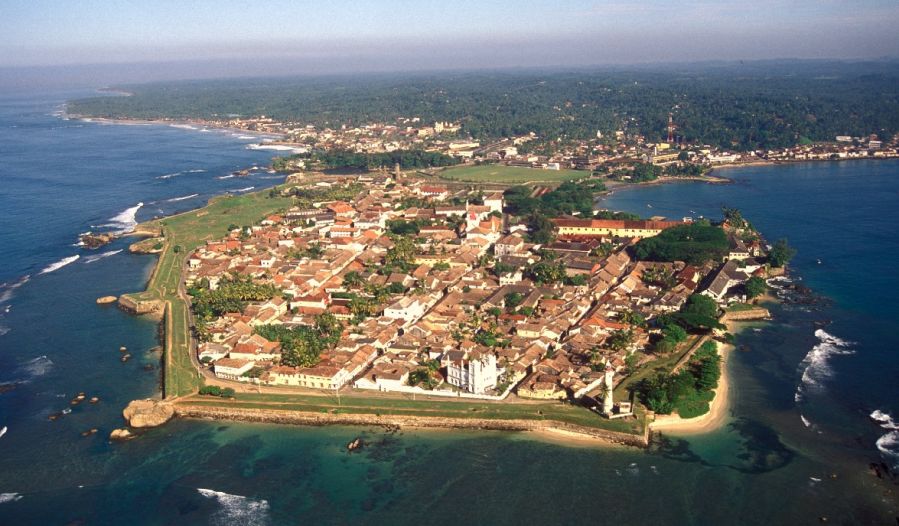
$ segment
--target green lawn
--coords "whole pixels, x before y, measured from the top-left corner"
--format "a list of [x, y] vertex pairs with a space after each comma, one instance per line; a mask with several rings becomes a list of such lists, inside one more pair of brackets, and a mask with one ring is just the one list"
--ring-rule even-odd
[[235, 400], [225, 400], [204, 396], [196, 395], [183, 399], [186, 403], [219, 407], [237, 407], [251, 409], [278, 409], [311, 412], [334, 412], [352, 414], [370, 414], [459, 418], [537, 420], [552, 420], [581, 426], [635, 434], [642, 434], [642, 422], [638, 420], [609, 420], [583, 407], [559, 402], [527, 403], [429, 400], [360, 395], [356, 393], [341, 394], [339, 402], [335, 395], [323, 396], [296, 394], [266, 394], [238, 393]]
[[478, 166], [460, 166], [447, 169], [438, 173], [440, 177], [453, 180], [489, 183], [506, 183], [510, 184], [532, 182], [553, 182], [558, 183], [570, 180], [589, 176], [590, 172], [571, 170], [546, 170], [522, 167], [515, 167], [500, 165], [482, 165]]
[[195, 392], [202, 383], [191, 362], [189, 352], [188, 306], [179, 298], [177, 293], [181, 270], [186, 257], [192, 250], [206, 241], [224, 237], [229, 225], [248, 226], [255, 224], [267, 215], [291, 206], [291, 198], [269, 198], [267, 189], [263, 191], [237, 196], [227, 196], [216, 198], [206, 207], [150, 222], [154, 226], [161, 226], [164, 234], [165, 246], [145, 292], [132, 295], [140, 299], [157, 299], [166, 302], [165, 333], [164, 381], [166, 398], [186, 395]]

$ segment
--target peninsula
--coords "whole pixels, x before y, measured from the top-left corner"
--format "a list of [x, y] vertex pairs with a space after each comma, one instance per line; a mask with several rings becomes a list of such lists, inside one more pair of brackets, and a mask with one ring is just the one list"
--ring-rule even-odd
[[216, 198], [206, 207], [139, 226], [162, 251], [145, 293], [122, 295], [119, 303], [135, 312], [162, 315], [164, 332], [164, 415], [312, 424], [338, 423], [372, 425], [525, 430], [646, 446], [655, 414], [673, 414], [685, 419], [707, 414], [722, 375], [718, 345], [729, 340], [721, 322], [740, 312], [740, 318], [765, 317], [768, 312], [749, 304], [765, 290], [764, 278], [780, 273], [792, 250], [782, 241], [769, 247], [738, 210], [725, 209], [721, 223], [698, 218], [644, 218], [593, 208], [593, 195], [604, 188], [601, 178], [491, 189], [469, 183], [443, 182], [398, 168], [391, 172], [377, 171], [347, 176], [308, 172], [292, 173], [284, 184], [262, 192]]

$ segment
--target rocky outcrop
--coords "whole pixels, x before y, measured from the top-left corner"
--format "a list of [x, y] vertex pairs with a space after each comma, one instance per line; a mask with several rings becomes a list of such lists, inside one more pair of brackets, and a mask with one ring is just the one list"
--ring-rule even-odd
[[163, 239], [158, 237], [152, 237], [154, 238], [145, 239], [134, 243], [129, 246], [129, 252], [140, 254], [154, 254], [162, 252], [163, 248]]
[[106, 304], [114, 303], [118, 300], [118, 296], [113, 296], [109, 295], [111, 296], [104, 296], [97, 298], [96, 303], [101, 305]]
[[120, 428], [118, 429], [114, 429], [110, 434], [109, 439], [113, 441], [124, 441], [129, 440], [135, 437], [135, 436], [129, 429], [125, 428]]
[[124, 418], [128, 421], [130, 426], [134, 428], [140, 428], [155, 427], [164, 424], [174, 416], [175, 412], [171, 403], [160, 400], [146, 399], [148, 400], [137, 400], [133, 401], [124, 409], [123, 414]]
[[90, 249], [96, 249], [110, 243], [118, 237], [116, 234], [108, 233], [92, 234], [94, 233], [87, 233], [80, 236], [80, 240], [84, 247]]
[[158, 300], [145, 300], [137, 299], [127, 294], [121, 296], [118, 301], [120, 306], [127, 311], [136, 314], [161, 314], [164, 309], [164, 303]]

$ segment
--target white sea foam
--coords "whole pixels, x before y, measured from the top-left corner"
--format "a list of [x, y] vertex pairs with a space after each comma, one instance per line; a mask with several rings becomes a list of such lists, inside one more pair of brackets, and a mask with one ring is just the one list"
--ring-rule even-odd
[[197, 197], [199, 194], [196, 193], [185, 196], [173, 198], [166, 200], [166, 202], [175, 202], [189, 199]]
[[86, 257], [84, 263], [89, 264], [104, 258], [109, 257], [122, 252], [122, 248], [117, 250], [114, 250], [105, 252], [98, 254]]
[[69, 257], [64, 258], [44, 268], [39, 274], [45, 274], [53, 272], [79, 259], [81, 255], [74, 255]]
[[30, 275], [26, 275], [15, 282], [8, 282], [0, 284], [0, 304], [7, 303], [12, 299], [15, 290], [30, 280]]
[[192, 170], [187, 170], [187, 173], [203, 173], [207, 171], [204, 169], [190, 169]]
[[194, 130], [198, 130], [199, 128], [190, 125], [182, 124], [170, 124], [170, 127], [179, 129]]
[[138, 204], [123, 211], [110, 219], [111, 223], [105, 224], [99, 226], [119, 229], [119, 233], [130, 232], [137, 224], [136, 216], [138, 211], [144, 204], [143, 202], [139, 202]]
[[815, 330], [815, 336], [819, 339], [819, 343], [813, 347], [800, 363], [799, 368], [802, 372], [801, 381], [796, 390], [794, 397], [795, 402], [802, 401], [806, 393], [812, 390], [820, 390], [824, 388], [824, 383], [833, 373], [830, 363], [830, 357], [838, 355], [847, 355], [854, 354], [853, 350], [849, 349], [852, 343], [832, 335], [821, 329]]
[[236, 176], [233, 174], [228, 174], [230, 175], [216, 177], [218, 178], [217, 179], [221, 180], [233, 178]]
[[264, 499], [254, 500], [244, 496], [234, 495], [208, 489], [198, 488], [197, 491], [204, 497], [216, 500], [222, 508], [212, 516], [213, 524], [238, 524], [250, 526], [269, 524], [269, 503]]
[[19, 500], [23, 497], [17, 493], [0, 493], [0, 504], [10, 502], [14, 502]]
[[872, 420], [876, 421], [882, 427], [886, 429], [899, 430], [899, 425], [893, 419], [891, 415], [882, 411], [878, 409], [872, 412], [869, 416]]
[[877, 448], [884, 458], [889, 462], [894, 469], [899, 469], [899, 424], [893, 419], [891, 415], [878, 409], [872, 412], [869, 416], [874, 421], [879, 424], [881, 428], [889, 431], [880, 437], [875, 443]]
[[255, 188], [254, 186], [250, 186], [245, 188], [228, 190], [228, 192], [233, 193], [241, 193], [250, 191], [254, 189]]
[[236, 138], [242, 140], [255, 140], [258, 138], [257, 137], [246, 135], [236, 135]]
[[247, 149], [260, 150], [287, 151], [298, 153], [304, 153], [308, 151], [308, 149], [303, 147], [295, 147], [284, 145], [275, 144], [259, 143], [247, 144]]
[[27, 376], [28, 377], [22, 381], [27, 381], [39, 376], [43, 376], [52, 369], [54, 362], [45, 355], [41, 355], [20, 365], [20, 367], [16, 371]]
[[804, 415], [800, 414], [800, 418], [803, 423], [805, 426], [806, 427], [811, 427], [812, 424], [811, 423]]
[[157, 179], [167, 179], [171, 178], [176, 177], [183, 174], [183, 172], [178, 171], [180, 172], [175, 172], [162, 175], [157, 177]]

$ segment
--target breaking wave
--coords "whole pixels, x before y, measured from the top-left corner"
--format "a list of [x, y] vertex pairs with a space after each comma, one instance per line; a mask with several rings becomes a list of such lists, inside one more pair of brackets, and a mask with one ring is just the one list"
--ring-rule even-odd
[[17, 493], [0, 493], [0, 504], [10, 502], [14, 502], [19, 500], [23, 497]]
[[138, 211], [144, 204], [143, 202], [139, 202], [138, 204], [123, 211], [110, 219], [111, 223], [105, 224], [99, 226], [119, 229], [122, 233], [127, 232], [134, 228], [137, 224], [136, 216]]
[[104, 252], [99, 254], [86, 257], [84, 263], [89, 264], [104, 258], [112, 256], [121, 252], [124, 249], [115, 250]]
[[212, 516], [213, 524], [240, 524], [250, 526], [269, 524], [269, 504], [265, 499], [254, 500], [244, 496], [234, 495], [208, 489], [198, 488], [197, 491], [204, 497], [217, 500], [221, 509]]
[[880, 410], [875, 410], [869, 415], [871, 419], [878, 423], [880, 427], [889, 431], [877, 440], [875, 444], [877, 448], [883, 456], [891, 461], [893, 467], [899, 469], [899, 423], [893, 420], [891, 415]]
[[42, 270], [39, 274], [45, 274], [53, 272], [79, 259], [81, 255], [75, 255], [73, 256], [67, 257], [49, 265]]
[[195, 173], [202, 173], [207, 171], [204, 169], [193, 169], [189, 170], [186, 170], [165, 174], [157, 177], [157, 179], [167, 179], [175, 177], [186, 174]]
[[233, 178], [235, 177], [235, 174], [228, 174], [230, 175], [216, 177], [218, 178], [217, 179], [221, 180]]
[[801, 381], [796, 390], [794, 397], [795, 402], [802, 401], [806, 393], [812, 390], [820, 390], [824, 388], [824, 383], [833, 373], [829, 361], [832, 356], [854, 354], [854, 350], [848, 349], [853, 343], [841, 339], [828, 333], [822, 329], [817, 329], [814, 334], [820, 340], [799, 364], [799, 368], [802, 372]]
[[233, 193], [241, 193], [250, 191], [254, 189], [255, 188], [254, 186], [250, 186], [245, 188], [228, 190], [228, 192]]
[[190, 195], [179, 197], [168, 199], [167, 198], [166, 202], [175, 202], [190, 199], [199, 196], [198, 192]]

